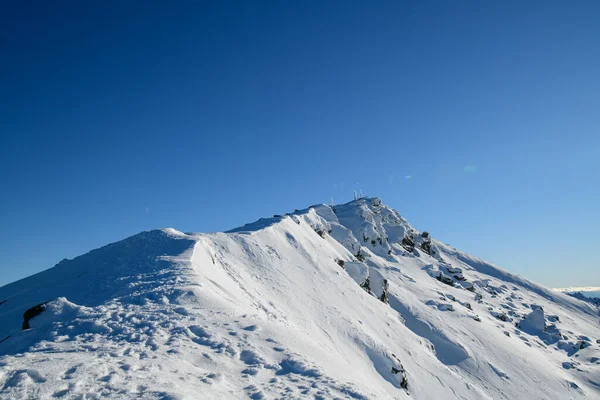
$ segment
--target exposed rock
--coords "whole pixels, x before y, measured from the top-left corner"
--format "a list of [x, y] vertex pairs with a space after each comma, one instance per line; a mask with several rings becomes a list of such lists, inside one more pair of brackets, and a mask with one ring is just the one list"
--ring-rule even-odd
[[459, 273], [454, 275], [453, 275], [455, 279], [456, 279], [460, 281], [466, 281], [466, 278], [461, 274], [463, 273]]
[[558, 316], [556, 315], [548, 315], [547, 318], [550, 322], [560, 322], [560, 320]]
[[498, 319], [504, 322], [505, 322], [509, 319], [508, 318], [505, 313], [493, 313], [493, 316]]
[[344, 264], [345, 266], [344, 260], [339, 259], [336, 261], [339, 266], [343, 268], [345, 268]]
[[389, 304], [388, 292], [389, 284], [387, 279], [384, 279], [383, 282], [383, 292], [380, 298], [379, 299], [386, 304]]
[[412, 234], [413, 233], [407, 233], [403, 238], [401, 242], [401, 244], [407, 251], [411, 253], [414, 251], [415, 245], [414, 238]]
[[420, 246], [423, 251], [429, 255], [431, 255], [431, 240], [426, 240], [428, 241], [423, 241]]
[[370, 282], [370, 280], [368, 276], [362, 284], [360, 284], [360, 287], [364, 289], [367, 293], [371, 293]]
[[407, 390], [408, 390], [408, 381], [406, 377], [406, 375], [403, 369], [402, 370], [395, 367], [392, 367], [392, 368], [391, 372], [394, 374], [401, 374], [401, 381], [400, 385], [402, 389]]
[[569, 384], [571, 388], [576, 389], [580, 389], [578, 385], [575, 382], [567, 381]]
[[428, 238], [429, 236], [429, 232], [425, 231], [423, 232], [422, 232], [421, 236], [424, 238]]
[[572, 362], [563, 362], [562, 365], [564, 369], [570, 369], [574, 367], [574, 363]]
[[445, 266], [445, 267], [448, 272], [448, 273], [453, 274], [458, 274], [462, 273], [462, 269], [457, 267], [452, 267], [448, 265]]
[[365, 257], [361, 250], [359, 250], [355, 256], [358, 261], [363, 262], [365, 259]]
[[49, 302], [46, 302], [39, 304], [29, 309], [24, 313], [23, 318], [24, 320], [22, 326], [22, 330], [26, 330], [30, 328], [29, 321], [33, 318], [39, 315], [46, 309], [46, 304]]
[[397, 362], [397, 366], [392, 366], [391, 372], [395, 375], [400, 374], [401, 381], [400, 383], [400, 387], [406, 391], [408, 394], [408, 381], [405, 370], [399, 359], [393, 354], [392, 355]]
[[576, 343], [576, 347], [579, 349], [584, 349], [592, 345], [587, 341], [583, 340], [581, 340]]
[[439, 303], [437, 307], [439, 311], [454, 311], [454, 308], [452, 304], [444, 303]]
[[454, 282], [452, 278], [440, 272], [440, 273], [437, 277], [437, 279], [443, 283], [448, 285], [450, 286], [454, 286]]

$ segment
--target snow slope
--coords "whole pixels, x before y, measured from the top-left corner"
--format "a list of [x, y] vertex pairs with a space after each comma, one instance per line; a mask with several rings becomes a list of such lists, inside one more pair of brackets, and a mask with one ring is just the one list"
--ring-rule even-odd
[[46, 271], [0, 288], [0, 399], [101, 398], [178, 399], [299, 398], [324, 399], [559, 399], [600, 398], [600, 333], [596, 306], [545, 288], [453, 248], [412, 227], [399, 213], [382, 204], [379, 198], [364, 198], [339, 206], [318, 205], [289, 214], [261, 220], [226, 233], [186, 234], [170, 229], [148, 231], [61, 263]]

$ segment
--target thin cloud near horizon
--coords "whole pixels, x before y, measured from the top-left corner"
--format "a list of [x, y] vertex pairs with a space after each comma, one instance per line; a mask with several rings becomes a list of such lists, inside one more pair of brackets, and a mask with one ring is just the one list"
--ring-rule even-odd
[[553, 290], [561, 292], [591, 292], [600, 291], [600, 287], [568, 287], [566, 288], [554, 288]]

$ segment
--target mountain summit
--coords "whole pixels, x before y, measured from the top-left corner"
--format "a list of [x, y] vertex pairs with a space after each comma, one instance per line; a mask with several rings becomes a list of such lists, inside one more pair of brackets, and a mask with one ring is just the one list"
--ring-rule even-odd
[[597, 307], [531, 282], [436, 240], [435, 233], [417, 231], [396, 211], [384, 205], [379, 198], [361, 198], [344, 205], [319, 205], [264, 219], [224, 233], [182, 233], [172, 229], [147, 231], [61, 263], [50, 269], [0, 288], [0, 399], [98, 398], [149, 399], [338, 399], [600, 399], [600, 336]]

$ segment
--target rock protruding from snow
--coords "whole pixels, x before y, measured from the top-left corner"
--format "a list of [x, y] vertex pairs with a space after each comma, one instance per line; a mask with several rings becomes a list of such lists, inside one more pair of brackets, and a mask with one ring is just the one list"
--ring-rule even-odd
[[402, 239], [401, 244], [404, 248], [404, 249], [410, 253], [413, 253], [415, 248], [415, 244], [414, 237], [411, 231], [405, 234], [405, 235]]
[[25, 330], [30, 329], [30, 323], [29, 325], [30, 320], [39, 315], [46, 310], [46, 306], [47, 302], [46, 302], [39, 304], [26, 310], [23, 316], [23, 319], [22, 330]]
[[394, 366], [392, 366], [391, 373], [395, 375], [398, 375], [400, 379], [400, 387], [406, 391], [408, 394], [408, 381], [405, 369], [399, 359], [393, 354], [392, 355], [393, 357], [396, 362]]
[[416, 244], [418, 244], [419, 248], [423, 250], [426, 254], [431, 255], [432, 253], [432, 240], [430, 237], [428, 232], [423, 232], [415, 241]]

